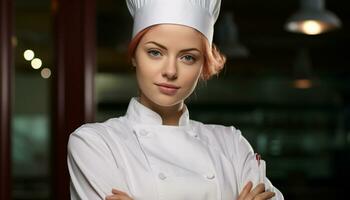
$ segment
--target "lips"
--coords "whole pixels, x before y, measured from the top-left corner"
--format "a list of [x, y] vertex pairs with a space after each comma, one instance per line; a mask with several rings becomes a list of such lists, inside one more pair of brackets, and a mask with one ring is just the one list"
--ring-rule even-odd
[[165, 83], [161, 83], [159, 84], [155, 84], [162, 87], [172, 88], [175, 89], [179, 89], [180, 87], [170, 84]]
[[169, 96], [175, 95], [180, 87], [170, 84], [165, 83], [162, 83], [158, 84], [154, 84], [158, 86], [160, 92], [166, 95], [171, 95]]

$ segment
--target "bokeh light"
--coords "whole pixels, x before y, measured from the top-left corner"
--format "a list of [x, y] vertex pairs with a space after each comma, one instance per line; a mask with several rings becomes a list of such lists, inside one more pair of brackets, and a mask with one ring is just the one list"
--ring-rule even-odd
[[51, 75], [51, 70], [48, 68], [43, 68], [41, 71], [41, 76], [46, 79], [48, 79]]
[[42, 63], [41, 59], [38, 58], [34, 58], [31, 62], [31, 66], [35, 69], [39, 69], [42, 65]]
[[28, 61], [31, 61], [34, 57], [35, 56], [34, 51], [33, 51], [29, 49], [25, 51], [23, 55], [24, 55], [24, 59]]

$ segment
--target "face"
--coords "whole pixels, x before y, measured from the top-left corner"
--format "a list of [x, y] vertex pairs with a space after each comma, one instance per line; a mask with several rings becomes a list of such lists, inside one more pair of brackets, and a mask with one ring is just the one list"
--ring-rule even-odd
[[136, 49], [134, 57], [132, 60], [136, 68], [136, 75], [140, 91], [140, 98], [143, 103], [167, 107], [178, 105], [182, 105], [184, 100], [192, 93], [195, 88], [201, 73], [204, 61], [204, 52], [201, 34], [191, 27], [179, 25], [169, 24], [156, 25], [144, 35]]

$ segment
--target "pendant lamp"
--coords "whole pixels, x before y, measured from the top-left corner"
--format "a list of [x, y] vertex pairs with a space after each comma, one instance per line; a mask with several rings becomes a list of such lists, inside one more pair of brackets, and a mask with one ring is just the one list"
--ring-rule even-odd
[[294, 74], [293, 87], [299, 89], [307, 89], [312, 88], [315, 84], [315, 78], [312, 70], [312, 66], [311, 59], [308, 52], [306, 48], [302, 48], [298, 50], [296, 58], [294, 64], [293, 68]]
[[310, 35], [316, 35], [336, 29], [341, 27], [341, 22], [339, 18], [333, 13], [325, 9], [325, 0], [300, 0], [300, 9], [288, 19], [285, 25], [285, 30], [292, 32], [305, 34]]
[[240, 43], [238, 35], [238, 30], [237, 26], [234, 21], [233, 13], [228, 11], [224, 13], [223, 12], [222, 18], [217, 22], [215, 35], [216, 41], [215, 41], [220, 48], [223, 52], [229, 58], [246, 57], [250, 54], [248, 50], [245, 46]]

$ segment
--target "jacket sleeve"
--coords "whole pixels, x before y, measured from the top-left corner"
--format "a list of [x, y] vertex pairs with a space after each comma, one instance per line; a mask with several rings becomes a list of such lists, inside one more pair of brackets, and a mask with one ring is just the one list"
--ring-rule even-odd
[[253, 185], [253, 189], [258, 183], [264, 183], [266, 190], [274, 192], [276, 195], [271, 200], [284, 200], [282, 193], [275, 187], [272, 184], [266, 176], [265, 167], [265, 161], [263, 160], [258, 161], [256, 155], [253, 150], [253, 149], [247, 140], [242, 136], [241, 131], [231, 127], [231, 132], [233, 132], [234, 150], [233, 159], [237, 164], [236, 169], [239, 174], [238, 176], [240, 180], [238, 180], [239, 184], [239, 191], [242, 191], [243, 187], [249, 182], [247, 181], [252, 181]]
[[112, 194], [112, 188], [118, 189], [130, 194], [124, 177], [122, 171], [118, 168], [116, 160], [110, 150], [107, 144], [100, 135], [95, 132], [98, 131], [104, 131], [94, 128], [82, 126], [70, 135], [68, 145], [68, 154], [67, 159], [71, 182], [70, 181], [71, 200], [79, 200], [77, 199], [85, 200], [104, 200], [106, 196]]

